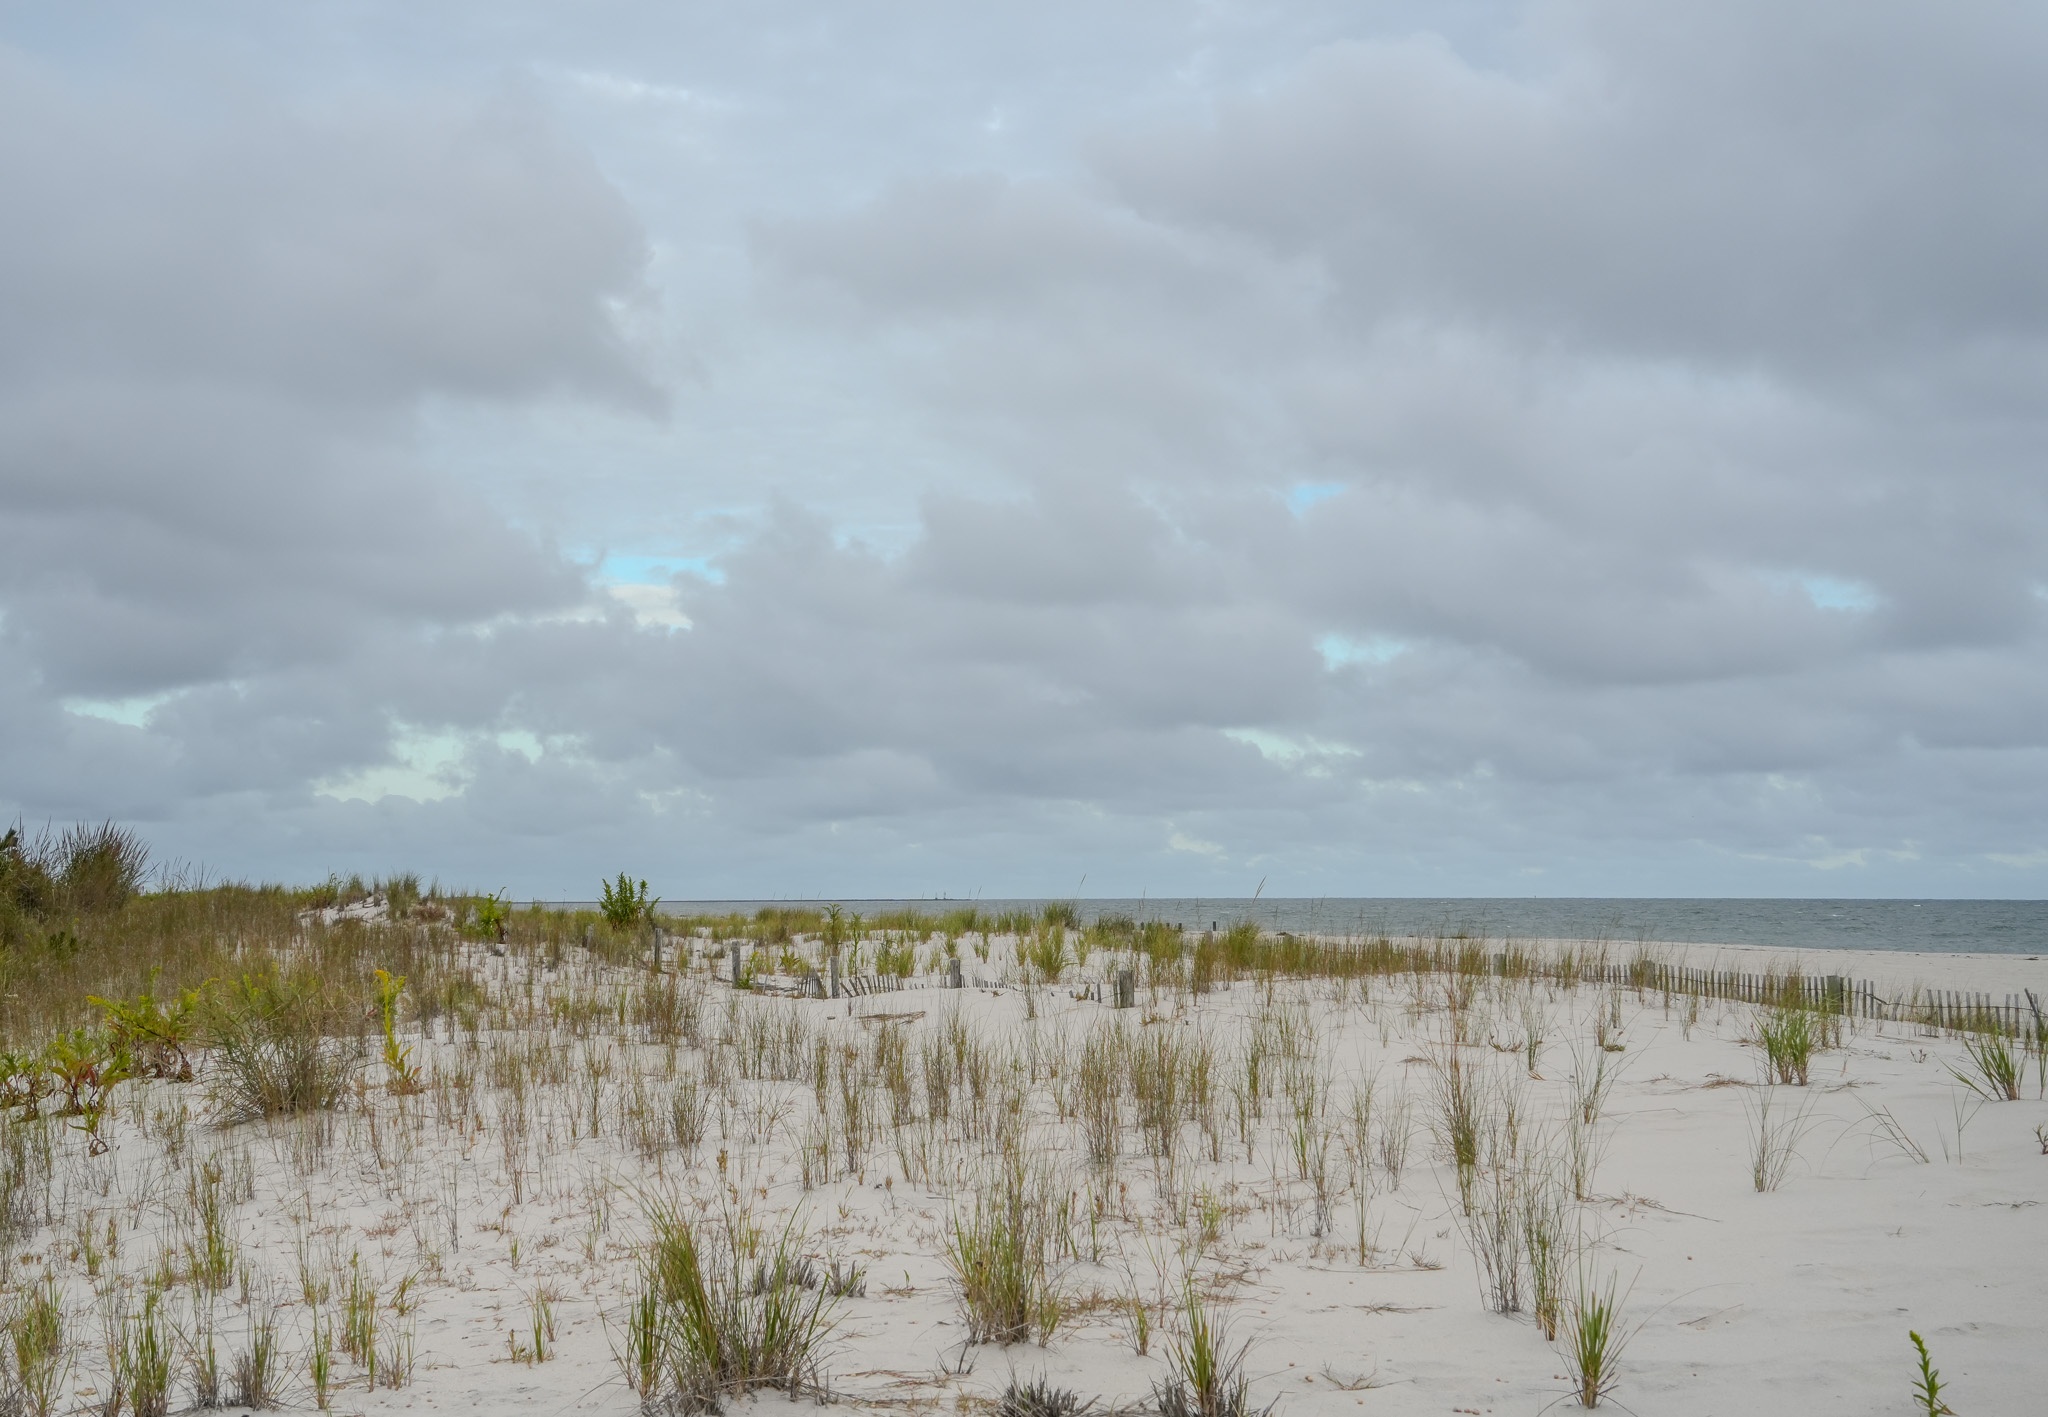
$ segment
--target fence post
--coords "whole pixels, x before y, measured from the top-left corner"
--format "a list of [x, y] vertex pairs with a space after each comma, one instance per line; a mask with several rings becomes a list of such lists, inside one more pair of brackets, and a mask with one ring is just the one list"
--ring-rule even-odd
[[730, 945], [731, 982], [737, 987], [741, 978], [741, 953], [742, 947], [739, 941], [733, 941]]
[[1133, 1007], [1135, 1003], [1135, 978], [1133, 970], [1127, 968], [1118, 970], [1113, 980], [1113, 1007], [1120, 1009]]
[[829, 997], [833, 999], [839, 998], [841, 994], [841, 960], [839, 955], [836, 951], [829, 956]]
[[962, 963], [957, 954], [950, 957], [948, 973], [948, 987], [955, 990], [961, 990], [964, 986]]

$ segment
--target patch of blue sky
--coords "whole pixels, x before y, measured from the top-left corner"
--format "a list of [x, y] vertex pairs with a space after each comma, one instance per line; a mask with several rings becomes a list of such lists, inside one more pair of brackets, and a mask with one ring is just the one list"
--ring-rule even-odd
[[1309, 510], [1319, 503], [1335, 497], [1348, 489], [1345, 483], [1299, 483], [1288, 490], [1285, 499], [1289, 510], [1297, 518], [1305, 516]]
[[553, 750], [576, 751], [573, 740], [559, 738], [547, 739], [523, 729], [478, 732], [452, 729], [432, 730], [403, 726], [394, 737], [389, 760], [316, 782], [315, 791], [330, 798], [374, 803], [386, 797], [402, 797], [427, 804], [463, 794], [475, 774], [474, 753], [492, 747], [536, 763]]
[[614, 553], [604, 555], [596, 568], [597, 578], [609, 584], [628, 585], [664, 585], [676, 574], [689, 574], [713, 584], [724, 584], [726, 574], [706, 557]]
[[456, 796], [464, 791], [472, 774], [468, 761], [469, 737], [457, 731], [402, 728], [395, 736], [388, 761], [347, 773], [330, 776], [314, 783], [315, 792], [328, 798], [376, 803], [387, 797], [401, 797], [426, 804]]
[[1805, 576], [1800, 578], [1800, 587], [1816, 607], [1828, 610], [1868, 613], [1880, 607], [1881, 598], [1874, 588], [1860, 581], [1824, 576]]
[[168, 692], [114, 699], [69, 698], [62, 701], [63, 708], [71, 714], [100, 719], [104, 721], [137, 728], [146, 727], [151, 713], [174, 696]]
[[1374, 636], [1361, 639], [1334, 633], [1321, 636], [1316, 646], [1323, 659], [1325, 671], [1333, 671], [1353, 664], [1384, 665], [1408, 652], [1412, 648], [1407, 642], [1388, 636]]
[[1766, 572], [1762, 579], [1779, 591], [1796, 591], [1817, 608], [1837, 612], [1870, 613], [1882, 605], [1882, 596], [1868, 583], [1851, 578], [1801, 572]]
[[1346, 744], [1336, 743], [1304, 735], [1296, 736], [1255, 728], [1232, 728], [1223, 730], [1224, 736], [1255, 749], [1268, 761], [1284, 767], [1305, 770], [1316, 776], [1327, 775], [1329, 760], [1360, 756], [1359, 750]]
[[545, 745], [539, 737], [527, 730], [511, 730], [498, 732], [493, 741], [500, 750], [524, 756], [530, 762], [538, 762], [545, 752]]

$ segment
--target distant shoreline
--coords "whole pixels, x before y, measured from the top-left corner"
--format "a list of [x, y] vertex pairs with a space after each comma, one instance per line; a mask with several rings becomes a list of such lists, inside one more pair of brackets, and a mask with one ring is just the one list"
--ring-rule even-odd
[[[1147, 897], [946, 899], [940, 898], [870, 898], [666, 900], [660, 908], [664, 915], [752, 914], [763, 909], [820, 910], [833, 906], [871, 919], [882, 913], [910, 912], [933, 916], [971, 909], [986, 915], [1017, 911], [1036, 914], [1055, 900], [1072, 906], [1084, 924], [1109, 916], [1165, 921], [1190, 929], [1225, 928], [1248, 920], [1269, 931], [1332, 937], [1368, 936], [1600, 941], [1623, 945], [1658, 940], [1672, 947], [1991, 956], [2048, 955], [2048, 901], [1974, 899], [1700, 898], [1666, 897], [1268, 897], [1258, 898]], [[595, 909], [595, 901], [545, 900], [530, 903], [553, 909]]]

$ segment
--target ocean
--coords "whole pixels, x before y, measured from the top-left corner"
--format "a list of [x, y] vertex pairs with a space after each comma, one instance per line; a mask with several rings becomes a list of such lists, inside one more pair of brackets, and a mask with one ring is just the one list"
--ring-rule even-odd
[[[1990, 900], [1507, 898], [1217, 898], [1085, 899], [1074, 902], [1085, 922], [1115, 914], [1202, 929], [1251, 920], [1270, 930], [1320, 934], [1465, 935], [1489, 937], [1635, 940], [1758, 945], [1782, 948], [2048, 954], [2048, 900]], [[985, 912], [1042, 909], [1045, 899], [818, 900], [664, 901], [663, 914], [752, 912], [766, 906], [841, 907], [851, 915], [908, 909], [937, 914], [971, 905]], [[563, 901], [541, 903], [565, 908], [595, 903]]]

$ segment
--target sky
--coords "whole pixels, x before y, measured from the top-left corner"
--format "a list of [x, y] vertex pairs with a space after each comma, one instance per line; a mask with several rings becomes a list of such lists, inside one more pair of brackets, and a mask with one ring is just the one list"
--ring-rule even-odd
[[517, 897], [584, 897], [622, 868], [668, 898], [940, 895], [2048, 896], [2048, 9], [2008, 4], [1164, 3], [215, 3], [0, 4], [0, 811], [31, 826], [116, 818], [204, 878], [305, 880], [399, 869]]

